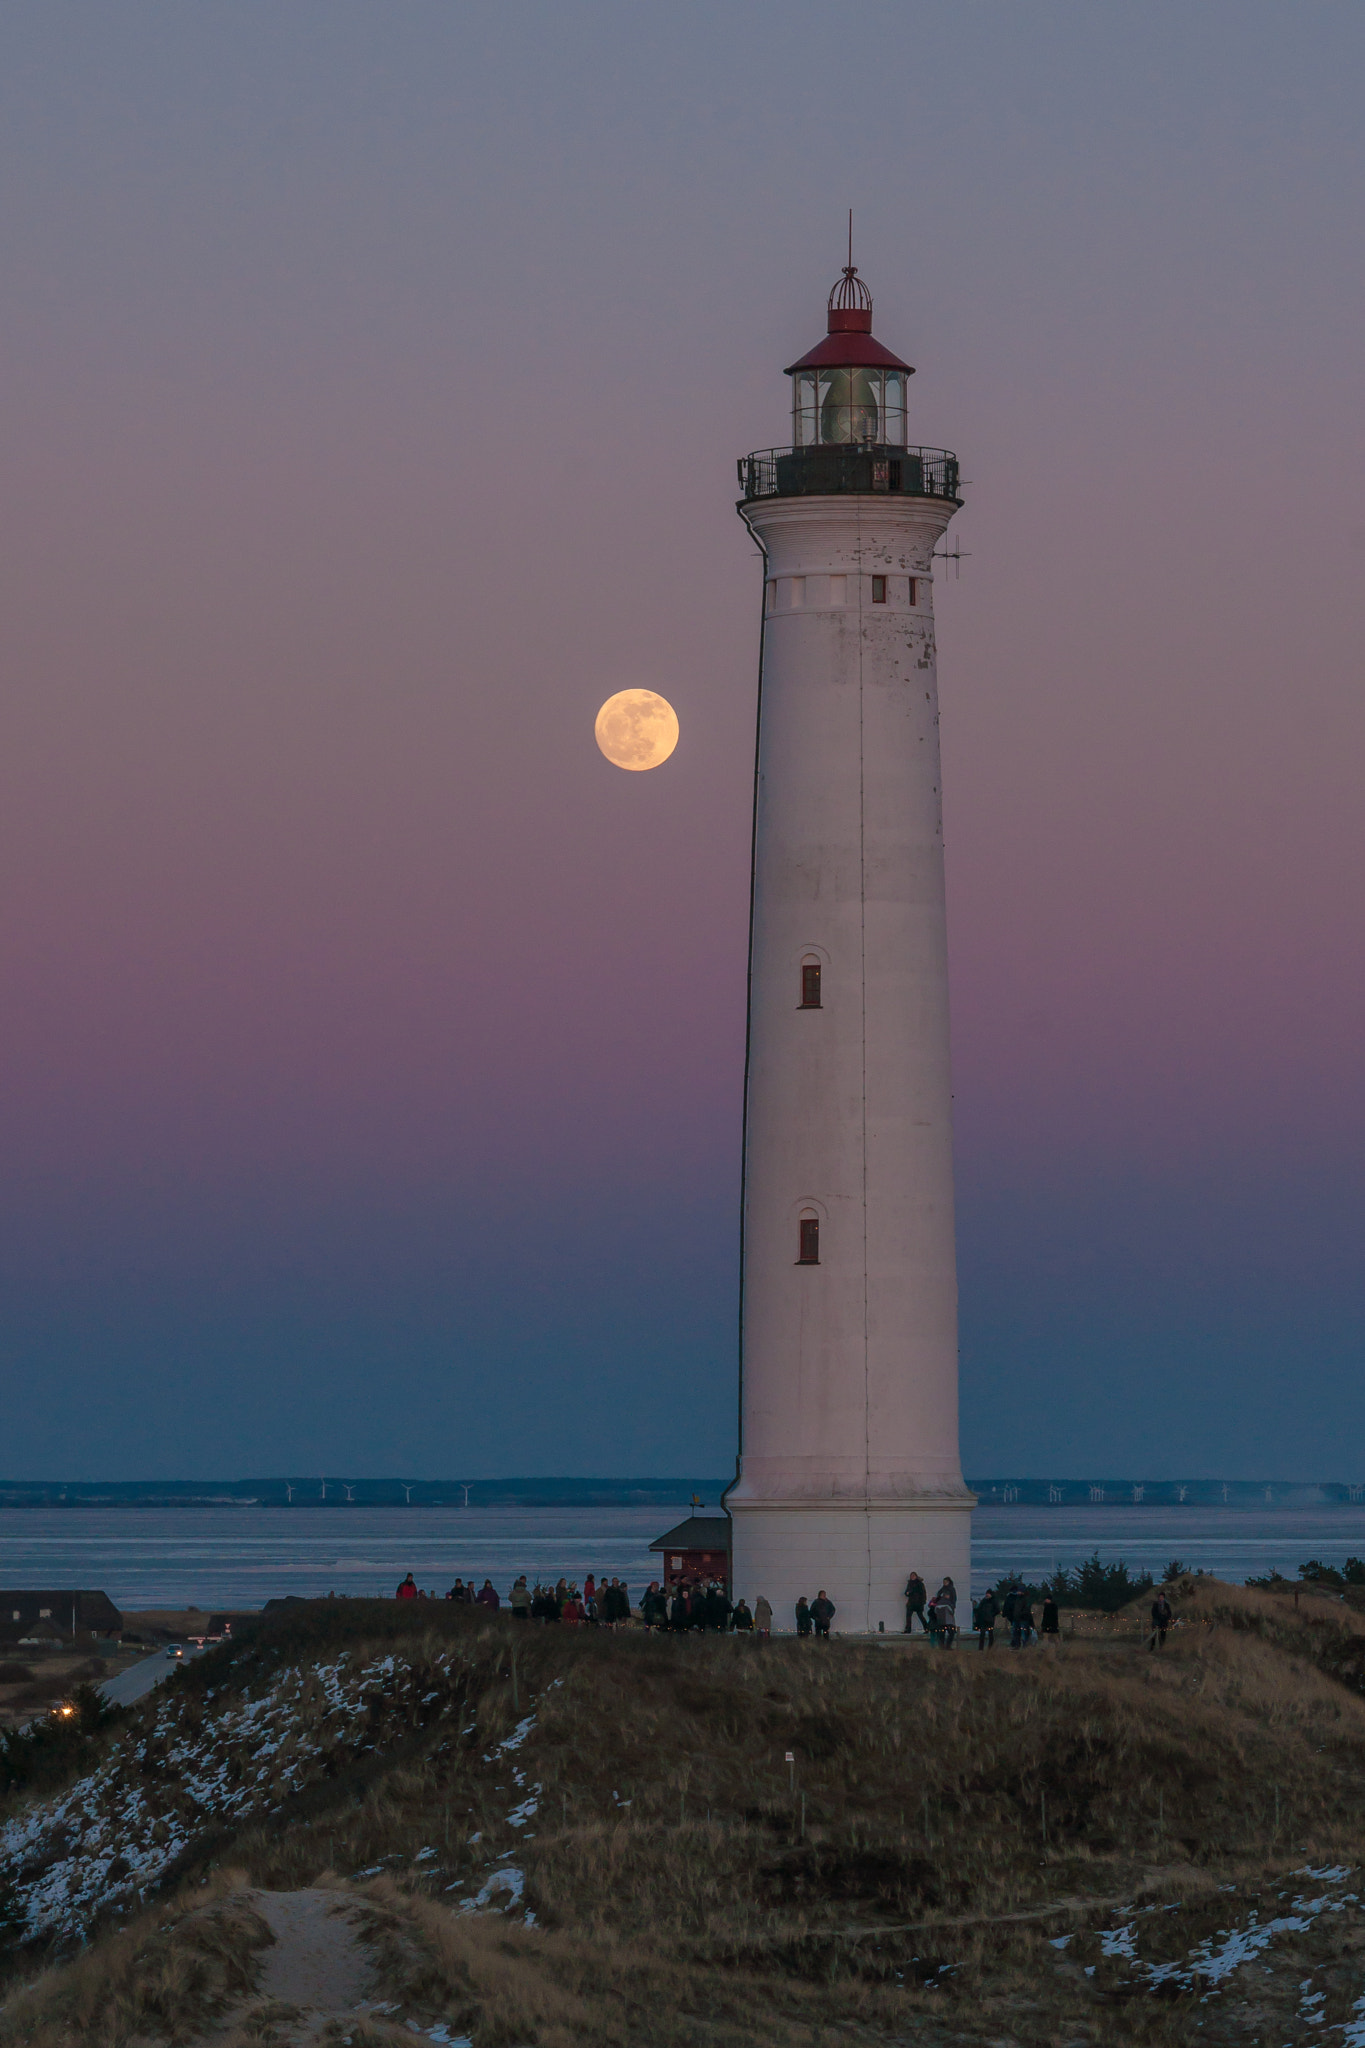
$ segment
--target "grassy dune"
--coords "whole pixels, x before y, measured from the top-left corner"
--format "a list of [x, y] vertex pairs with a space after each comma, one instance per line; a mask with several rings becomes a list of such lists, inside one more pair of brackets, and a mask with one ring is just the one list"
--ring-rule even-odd
[[390, 2012], [354, 2022], [355, 2044], [412, 2038], [409, 2020], [489, 2048], [618, 2048], [879, 2042], [1157, 2043], [1325, 2040], [1365, 2048], [1365, 1918], [1355, 1898], [1365, 1802], [1365, 1616], [1331, 1598], [1260, 1593], [1201, 1580], [1175, 1589], [1182, 1625], [1160, 1656], [1146, 1651], [1141, 1608], [1107, 1635], [1019, 1653], [856, 1642], [771, 1644], [526, 1628], [456, 1610], [323, 1602], [209, 1654], [90, 1751], [71, 1787], [0, 1816], [0, 1912], [12, 1987], [0, 2012], [0, 2044], [191, 2042], [247, 2001], [266, 1931], [248, 1894], [330, 1883], [361, 1901]]

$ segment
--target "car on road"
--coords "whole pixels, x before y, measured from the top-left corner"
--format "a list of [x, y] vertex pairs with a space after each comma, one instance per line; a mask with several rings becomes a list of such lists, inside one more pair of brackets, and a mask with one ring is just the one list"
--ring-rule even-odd
[[166, 1648], [165, 1655], [168, 1660], [182, 1660], [185, 1654], [183, 1645], [176, 1643], [171, 1643]]

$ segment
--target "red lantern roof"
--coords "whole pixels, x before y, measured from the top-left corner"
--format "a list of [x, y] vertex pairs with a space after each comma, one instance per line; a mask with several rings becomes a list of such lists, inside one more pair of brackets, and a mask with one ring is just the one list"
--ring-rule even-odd
[[873, 338], [871, 331], [872, 296], [850, 261], [829, 295], [826, 338], [784, 372], [790, 375], [803, 370], [830, 367], [871, 367], [897, 370], [914, 375], [913, 368]]

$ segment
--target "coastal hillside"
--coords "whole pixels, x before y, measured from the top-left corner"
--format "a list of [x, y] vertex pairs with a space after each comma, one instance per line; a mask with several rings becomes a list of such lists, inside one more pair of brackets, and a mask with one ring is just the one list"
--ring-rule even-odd
[[0, 1815], [1, 2045], [388, 2042], [422, 2037], [481, 2048], [740, 2048], [740, 2044], [920, 2043], [1335, 2042], [1365, 2048], [1365, 1921], [1359, 1860], [1365, 1809], [1365, 1618], [1345, 1603], [1189, 1581], [1175, 1589], [1181, 1623], [1162, 1653], [1148, 1651], [1139, 1607], [1107, 1634], [1048, 1649], [936, 1652], [918, 1642], [771, 1643], [520, 1626], [447, 1607], [324, 1601], [260, 1623], [180, 1672], [145, 1704], [73, 1741], [65, 1782], [35, 1792], [13, 1782]]

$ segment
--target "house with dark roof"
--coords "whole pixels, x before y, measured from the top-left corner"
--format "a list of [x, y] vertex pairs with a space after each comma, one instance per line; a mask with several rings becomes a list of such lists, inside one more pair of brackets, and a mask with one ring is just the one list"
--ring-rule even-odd
[[93, 1635], [107, 1640], [122, 1635], [123, 1616], [103, 1591], [72, 1589], [42, 1590], [0, 1590], [0, 1644], [12, 1645], [28, 1638], [69, 1641], [78, 1636]]

